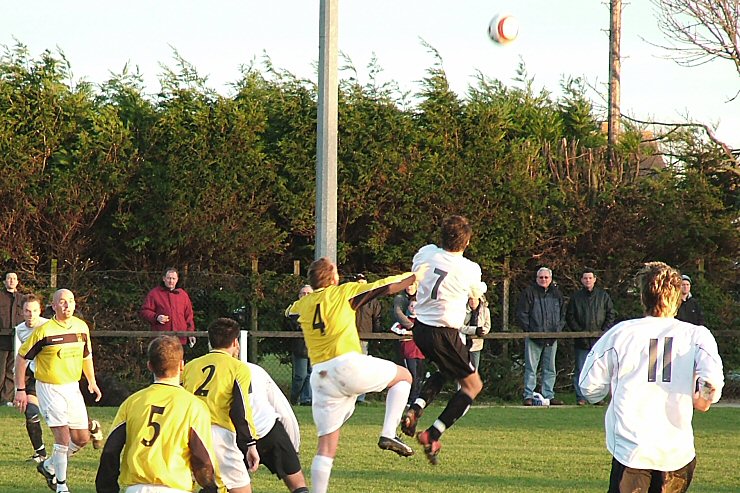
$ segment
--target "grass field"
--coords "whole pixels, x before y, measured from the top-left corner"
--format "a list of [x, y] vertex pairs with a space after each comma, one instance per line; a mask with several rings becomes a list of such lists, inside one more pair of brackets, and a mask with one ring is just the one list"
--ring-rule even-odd
[[[358, 409], [343, 430], [339, 451], [333, 469], [330, 490], [335, 493], [366, 493], [434, 492], [451, 493], [496, 492], [606, 492], [611, 457], [604, 447], [603, 418], [605, 408], [593, 407], [524, 408], [516, 406], [476, 406], [444, 436], [440, 466], [434, 467], [429, 465], [416, 444], [417, 456], [405, 459], [379, 449], [376, 445], [383, 414], [383, 404], [376, 402]], [[740, 408], [716, 407], [706, 414], [697, 413], [694, 419], [698, 464], [691, 493], [735, 493], [740, 491]], [[33, 463], [23, 461], [31, 452], [21, 415], [11, 408], [1, 408], [0, 413], [0, 492], [49, 492]], [[87, 447], [70, 460], [69, 485], [73, 493], [93, 493], [99, 452]], [[317, 444], [309, 407], [298, 407], [296, 411], [302, 430], [301, 460], [305, 471], [309, 468]], [[283, 493], [288, 490], [263, 467], [253, 478], [254, 493]], [[115, 408], [91, 408], [90, 414], [101, 421], [107, 431], [115, 413]], [[433, 407], [421, 419], [425, 427], [442, 409]], [[47, 431], [47, 445], [52, 441]]]

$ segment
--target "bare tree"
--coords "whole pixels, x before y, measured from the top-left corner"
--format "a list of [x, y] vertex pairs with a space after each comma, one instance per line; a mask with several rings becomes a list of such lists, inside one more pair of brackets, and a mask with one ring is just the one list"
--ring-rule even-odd
[[671, 56], [678, 64], [690, 67], [698, 66], [716, 59], [724, 59], [733, 62], [740, 75], [740, 39], [739, 34], [740, 0], [651, 0], [658, 8], [658, 26], [669, 41], [670, 46], [658, 45], [673, 52]]

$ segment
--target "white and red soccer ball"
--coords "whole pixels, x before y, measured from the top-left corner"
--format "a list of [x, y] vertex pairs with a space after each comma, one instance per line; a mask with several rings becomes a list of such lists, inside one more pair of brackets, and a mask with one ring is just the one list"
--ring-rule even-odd
[[504, 45], [512, 42], [517, 38], [519, 31], [519, 22], [512, 14], [498, 14], [489, 22], [488, 33], [490, 38], [495, 42]]

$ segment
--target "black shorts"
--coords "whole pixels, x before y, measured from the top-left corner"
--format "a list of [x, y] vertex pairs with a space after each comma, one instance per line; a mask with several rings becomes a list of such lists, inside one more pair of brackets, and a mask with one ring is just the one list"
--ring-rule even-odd
[[269, 433], [265, 436], [258, 439], [256, 445], [260, 458], [260, 463], [265, 465], [272, 473], [282, 480], [287, 476], [297, 473], [301, 470], [300, 461], [291, 441], [281, 422], [277, 419], [275, 424]]
[[35, 385], [36, 381], [35, 376], [33, 370], [32, 372], [29, 365], [26, 368], [25, 382], [26, 394], [28, 395], [32, 395], [36, 396], [36, 392]]
[[638, 491], [649, 493], [659, 493], [663, 492], [678, 493], [686, 492], [692, 480], [696, 464], [696, 457], [685, 466], [675, 471], [666, 472], [654, 470], [636, 469], [625, 466], [613, 458], [608, 493], [616, 493]]
[[448, 377], [457, 380], [465, 378], [474, 373], [475, 369], [470, 360], [470, 352], [461, 339], [459, 331], [451, 328], [430, 326], [416, 320], [413, 329], [413, 340], [427, 359], [434, 362], [442, 373]]

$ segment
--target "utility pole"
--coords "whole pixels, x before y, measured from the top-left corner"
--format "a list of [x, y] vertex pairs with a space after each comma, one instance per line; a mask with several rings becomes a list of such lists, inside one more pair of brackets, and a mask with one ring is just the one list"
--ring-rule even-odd
[[327, 256], [336, 263], [337, 243], [337, 139], [338, 117], [338, 0], [320, 0], [318, 99], [317, 125], [316, 188], [316, 236], [315, 259]]
[[609, 47], [609, 93], [608, 116], [608, 161], [610, 166], [614, 166], [616, 158], [615, 153], [615, 147], [619, 139], [621, 115], [620, 104], [620, 97], [621, 61], [620, 56], [621, 34], [621, 24], [622, 0], [610, 0], [610, 24]]

